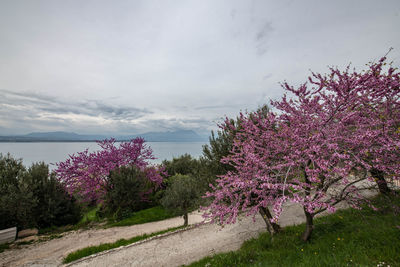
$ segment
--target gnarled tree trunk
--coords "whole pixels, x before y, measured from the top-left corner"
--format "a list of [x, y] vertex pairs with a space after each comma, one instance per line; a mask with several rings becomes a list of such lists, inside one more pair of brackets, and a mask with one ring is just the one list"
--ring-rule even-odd
[[384, 177], [384, 172], [379, 170], [375, 168], [371, 168], [370, 172], [372, 176], [375, 180], [378, 186], [380, 193], [385, 194], [387, 194], [391, 192], [390, 188], [388, 186], [386, 181]]
[[267, 229], [270, 234], [273, 235], [276, 233], [278, 233], [281, 229], [279, 225], [280, 224], [273, 223], [271, 222], [272, 216], [268, 208], [262, 207], [261, 208], [260, 206], [259, 211], [267, 226]]
[[[308, 210], [304, 207], [303, 209], [306, 216], [306, 228], [302, 235], [302, 239], [305, 241], [308, 241], [311, 237], [312, 232], [314, 228], [313, 221], [314, 214], [311, 213], [307, 211]], [[307, 185], [305, 193], [306, 196], [308, 196], [312, 193], [310, 191], [311, 189], [311, 183], [309, 179], [308, 180], [308, 175], [305, 168], [304, 167], [303, 172], [305, 181]], [[311, 160], [309, 160], [307, 164], [308, 165], [310, 165], [311, 164]]]
[[314, 228], [313, 221], [313, 219], [314, 215], [310, 213], [305, 209], [304, 210], [306, 217], [306, 228], [302, 235], [302, 239], [305, 241], [308, 241], [311, 237], [312, 232]]

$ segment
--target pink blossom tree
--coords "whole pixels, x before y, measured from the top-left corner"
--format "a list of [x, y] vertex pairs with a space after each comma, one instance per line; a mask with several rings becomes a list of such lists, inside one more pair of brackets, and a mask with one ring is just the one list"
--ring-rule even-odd
[[[362, 191], [375, 187], [377, 180], [380, 189], [386, 191], [382, 186], [386, 184], [385, 175], [392, 181], [400, 179], [400, 140], [400, 73], [390, 66], [385, 69], [386, 59], [382, 58], [379, 62], [370, 64], [367, 71], [360, 72], [331, 68], [329, 75], [312, 74], [307, 83], [295, 88], [284, 82], [283, 87], [292, 97], [284, 96], [281, 100], [270, 102], [277, 111], [267, 114], [241, 114], [241, 127], [236, 134], [231, 154], [221, 161], [232, 165], [235, 170], [221, 176], [216, 187], [206, 195], [214, 200], [205, 215], [220, 223], [234, 223], [240, 211], [253, 216], [258, 212], [272, 206], [274, 214], [270, 222], [277, 222], [285, 202], [297, 202], [303, 207], [306, 218], [306, 228], [302, 237], [306, 242], [311, 237], [314, 216], [326, 210], [334, 212], [338, 203], [344, 201], [356, 208], [360, 208], [360, 204], [366, 200]], [[234, 127], [227, 119], [221, 127]]]
[[115, 138], [97, 142], [101, 149], [91, 153], [87, 150], [69, 156], [67, 160], [63, 162], [57, 163], [56, 173], [59, 180], [65, 185], [67, 190], [71, 194], [79, 195], [83, 202], [92, 202], [90, 201], [102, 202], [106, 193], [106, 186], [108, 177], [111, 171], [122, 166], [134, 166], [145, 172], [149, 181], [153, 182], [160, 185], [163, 179], [161, 175], [163, 170], [149, 164], [148, 160], [155, 159], [150, 148], [146, 146], [144, 139], [140, 138], [136, 138], [126, 142], [121, 142], [118, 147]]

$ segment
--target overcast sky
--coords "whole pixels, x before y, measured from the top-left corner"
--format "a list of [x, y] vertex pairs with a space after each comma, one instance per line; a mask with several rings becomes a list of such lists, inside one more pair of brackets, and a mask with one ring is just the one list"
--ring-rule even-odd
[[205, 0], [191, 1], [112, 1], [0, 0], [0, 135], [28, 133], [34, 131], [73, 131], [78, 133], [107, 134], [132, 134], [150, 131], [165, 131], [179, 129], [192, 129], [200, 133], [208, 133], [223, 116], [235, 116], [242, 110], [253, 110], [272, 99], [278, 98], [284, 94], [278, 83], [285, 80], [295, 85], [305, 81], [310, 71], [326, 72], [328, 64], [343, 67], [350, 63], [361, 69], [367, 61], [377, 60], [393, 47], [388, 57], [398, 65], [400, 61], [400, 0], [322, 1], [231, 1]]

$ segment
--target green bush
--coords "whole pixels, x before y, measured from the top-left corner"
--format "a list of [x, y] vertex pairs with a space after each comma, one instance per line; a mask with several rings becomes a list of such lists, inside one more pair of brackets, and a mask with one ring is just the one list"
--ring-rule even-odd
[[34, 226], [34, 223], [32, 209], [36, 205], [36, 201], [28, 187], [21, 184], [20, 182], [26, 173], [26, 170], [22, 163], [22, 159], [14, 159], [8, 153], [5, 157], [0, 153], [0, 229], [16, 226], [20, 228]]
[[108, 180], [106, 197], [103, 208], [98, 213], [103, 216], [113, 216], [115, 220], [120, 220], [129, 217], [133, 212], [155, 205], [150, 200], [149, 196], [153, 189], [153, 184], [146, 178], [146, 174], [142, 171], [134, 167], [123, 166], [118, 169], [111, 172]]
[[35, 207], [37, 202], [32, 193], [27, 187], [19, 185], [15, 186], [11, 184], [10, 185], [3, 187], [0, 197], [0, 229], [3, 229], [16, 226], [20, 229], [25, 228], [36, 226], [35, 219], [33, 214], [33, 210]]
[[75, 199], [69, 196], [60, 183], [59, 183], [54, 174], [49, 175], [48, 165], [41, 163], [34, 163], [28, 170], [28, 171], [22, 180], [23, 184], [30, 189], [36, 201], [36, 204], [33, 210], [33, 214], [37, 225], [40, 228], [47, 227], [52, 225], [59, 226], [69, 224], [73, 224], [79, 221], [81, 217], [81, 209], [76, 203]]
[[56, 179], [54, 175], [49, 175], [48, 165], [41, 163], [34, 164], [27, 170], [23, 165], [21, 160], [16, 160], [9, 155], [5, 156], [0, 154], [0, 229], [16, 226], [20, 229], [32, 227], [37, 227], [41, 228], [55, 225], [57, 226], [76, 223], [80, 218], [80, 208], [75, 202], [75, 200], [68, 195], [61, 184]]
[[198, 159], [192, 158], [189, 154], [185, 154], [177, 158], [173, 158], [172, 160], [164, 160], [162, 163], [168, 175], [164, 180], [164, 185], [163, 189], [159, 190], [157, 196], [159, 200], [163, 198], [165, 191], [171, 184], [171, 177], [178, 175], [188, 175], [192, 177], [196, 180], [197, 190], [200, 196], [209, 189], [208, 185], [213, 182], [212, 175], [213, 175], [210, 170], [209, 162], [203, 158]]
[[198, 160], [193, 158], [188, 154], [185, 154], [177, 158], [174, 157], [172, 160], [165, 160], [161, 163], [165, 168], [165, 169], [168, 174], [168, 176], [173, 176], [178, 174], [185, 175], [190, 175], [188, 174], [194, 175], [199, 172], [200, 165], [199, 164]]

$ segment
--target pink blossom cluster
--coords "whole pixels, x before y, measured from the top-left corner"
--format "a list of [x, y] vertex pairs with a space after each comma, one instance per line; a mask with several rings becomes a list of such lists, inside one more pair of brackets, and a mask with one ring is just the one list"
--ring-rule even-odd
[[70, 155], [66, 161], [57, 163], [56, 173], [59, 180], [63, 183], [70, 194], [77, 195], [84, 202], [89, 202], [93, 201], [100, 202], [103, 200], [106, 193], [106, 185], [108, 177], [111, 171], [122, 166], [134, 166], [145, 172], [149, 180], [160, 185], [163, 179], [161, 175], [164, 170], [148, 164], [148, 160], [155, 159], [152, 150], [145, 143], [144, 139], [140, 138], [136, 138], [126, 142], [121, 142], [118, 147], [115, 138], [97, 142], [101, 149], [97, 151], [89, 153], [88, 149], [82, 152], [76, 154]]
[[398, 180], [400, 176], [400, 73], [382, 58], [379, 62], [369, 64], [366, 71], [358, 72], [347, 67], [344, 72], [332, 67], [327, 75], [312, 73], [307, 82], [296, 88], [285, 83], [281, 84], [286, 93], [279, 101], [270, 101], [274, 111], [240, 114], [240, 127], [234, 126], [228, 118], [220, 127], [224, 130], [237, 130], [230, 155], [222, 159], [222, 162], [233, 166], [235, 170], [219, 177], [217, 184], [205, 195], [213, 200], [207, 208], [206, 216], [221, 224], [234, 223], [240, 211], [254, 217], [261, 207], [273, 207], [274, 216], [272, 222], [278, 221], [284, 202], [293, 202], [301, 204], [306, 212], [312, 216], [325, 210], [332, 212], [336, 210], [335, 205], [342, 201], [346, 201], [355, 208], [359, 208], [364, 199], [363, 190], [370, 189], [371, 168], [383, 172], [388, 182]]

